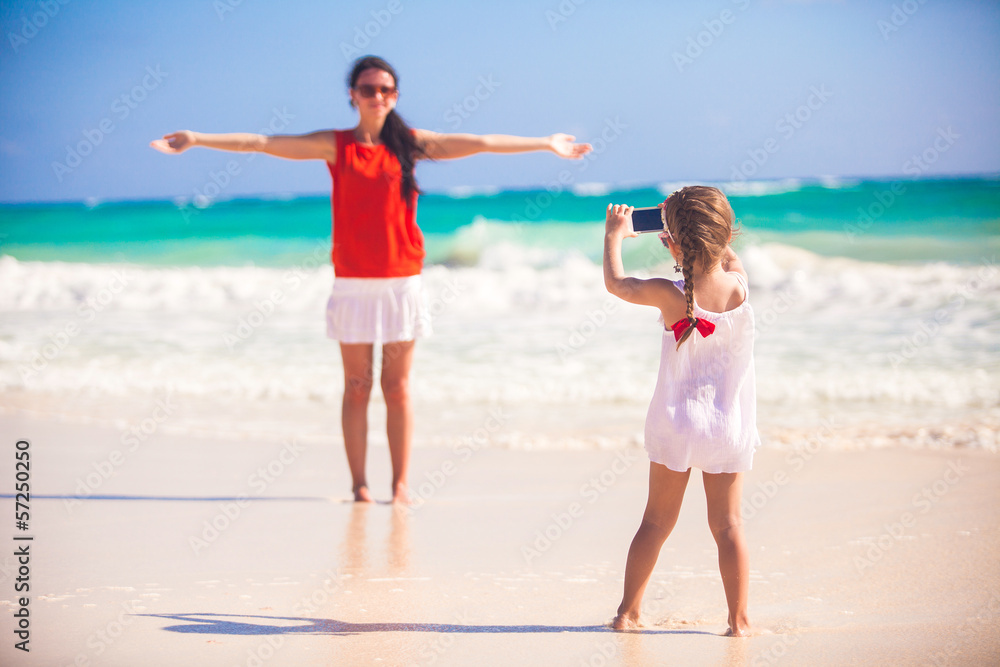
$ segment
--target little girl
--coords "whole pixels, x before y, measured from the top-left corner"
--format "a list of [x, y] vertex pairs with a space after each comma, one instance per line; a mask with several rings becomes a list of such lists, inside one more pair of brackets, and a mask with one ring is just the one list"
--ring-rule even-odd
[[628, 302], [660, 308], [664, 329], [658, 379], [645, 424], [645, 447], [650, 458], [649, 493], [642, 521], [629, 549], [624, 580], [624, 595], [612, 625], [617, 630], [641, 628], [639, 620], [642, 597], [662, 546], [675, 525], [692, 466], [702, 469], [708, 508], [708, 523], [718, 547], [720, 569], [729, 609], [727, 636], [744, 636], [749, 633], [747, 610], [749, 564], [741, 517], [742, 473], [750, 469], [755, 448], [760, 444], [756, 426], [755, 378], [753, 360], [754, 317], [748, 301], [747, 275], [730, 245], [735, 217], [726, 196], [715, 187], [691, 186], [680, 189], [660, 204], [665, 230], [660, 236], [683, 273], [683, 280], [626, 278], [621, 258], [621, 239], [636, 236], [631, 223], [632, 206], [608, 205], [603, 263], [607, 291]]

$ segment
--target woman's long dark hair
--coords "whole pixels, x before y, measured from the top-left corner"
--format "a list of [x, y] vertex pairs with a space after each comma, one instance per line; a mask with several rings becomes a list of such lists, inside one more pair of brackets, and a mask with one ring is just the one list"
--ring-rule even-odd
[[[401, 166], [402, 174], [402, 194], [407, 202], [414, 193], [421, 194], [414, 175], [415, 160], [427, 154], [414, 137], [411, 129], [397, 112], [393, 109], [388, 114], [379, 136], [380, 141], [396, 156]], [[368, 69], [378, 69], [386, 72], [393, 78], [397, 91], [399, 86], [399, 77], [390, 64], [380, 57], [370, 55], [359, 58], [354, 63], [348, 78], [349, 88], [354, 89], [361, 73]]]

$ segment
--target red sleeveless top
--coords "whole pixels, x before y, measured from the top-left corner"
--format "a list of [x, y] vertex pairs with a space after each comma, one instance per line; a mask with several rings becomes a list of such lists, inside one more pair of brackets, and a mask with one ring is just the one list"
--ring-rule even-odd
[[383, 145], [369, 146], [358, 143], [352, 130], [335, 131], [337, 156], [335, 164], [327, 162], [333, 181], [332, 203], [333, 231], [332, 260], [336, 276], [372, 278], [413, 276], [420, 273], [425, 253], [422, 233], [416, 223], [417, 193], [413, 193], [407, 202], [402, 199], [401, 165], [395, 155]]

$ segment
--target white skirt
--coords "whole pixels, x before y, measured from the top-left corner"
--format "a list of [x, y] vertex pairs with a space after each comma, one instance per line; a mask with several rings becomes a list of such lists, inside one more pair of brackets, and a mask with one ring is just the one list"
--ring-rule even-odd
[[381, 344], [408, 341], [428, 336], [432, 333], [430, 314], [422, 287], [420, 275], [394, 278], [335, 278], [331, 295], [326, 307], [327, 337], [349, 344], [358, 343]]

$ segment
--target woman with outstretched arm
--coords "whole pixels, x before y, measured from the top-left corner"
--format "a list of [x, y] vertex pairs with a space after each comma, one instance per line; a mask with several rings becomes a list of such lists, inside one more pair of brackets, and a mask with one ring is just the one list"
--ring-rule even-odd
[[381, 387], [387, 406], [387, 432], [393, 472], [392, 493], [394, 502], [408, 502], [407, 475], [413, 428], [413, 411], [408, 386], [416, 339], [430, 334], [430, 320], [421, 286], [420, 275], [425, 254], [422, 234], [416, 223], [417, 186], [413, 166], [421, 159], [454, 159], [481, 153], [518, 153], [548, 150], [563, 158], [579, 159], [592, 149], [589, 144], [574, 143], [574, 137], [562, 133], [536, 138], [502, 135], [449, 134], [409, 128], [395, 109], [399, 96], [398, 77], [394, 69], [380, 57], [368, 56], [356, 60], [348, 77], [350, 103], [360, 114], [356, 128], [341, 130], [322, 130], [301, 135], [270, 136], [250, 133], [215, 134], [181, 131], [168, 134], [150, 145], [167, 154], [178, 154], [194, 146], [240, 152], [259, 152], [288, 159], [324, 159], [333, 178], [333, 262], [335, 278], [326, 313], [328, 337], [339, 341], [344, 371], [342, 428], [355, 501], [372, 501], [365, 470], [367, 443], [367, 408], [374, 377], [373, 360], [374, 344], [382, 345]]

